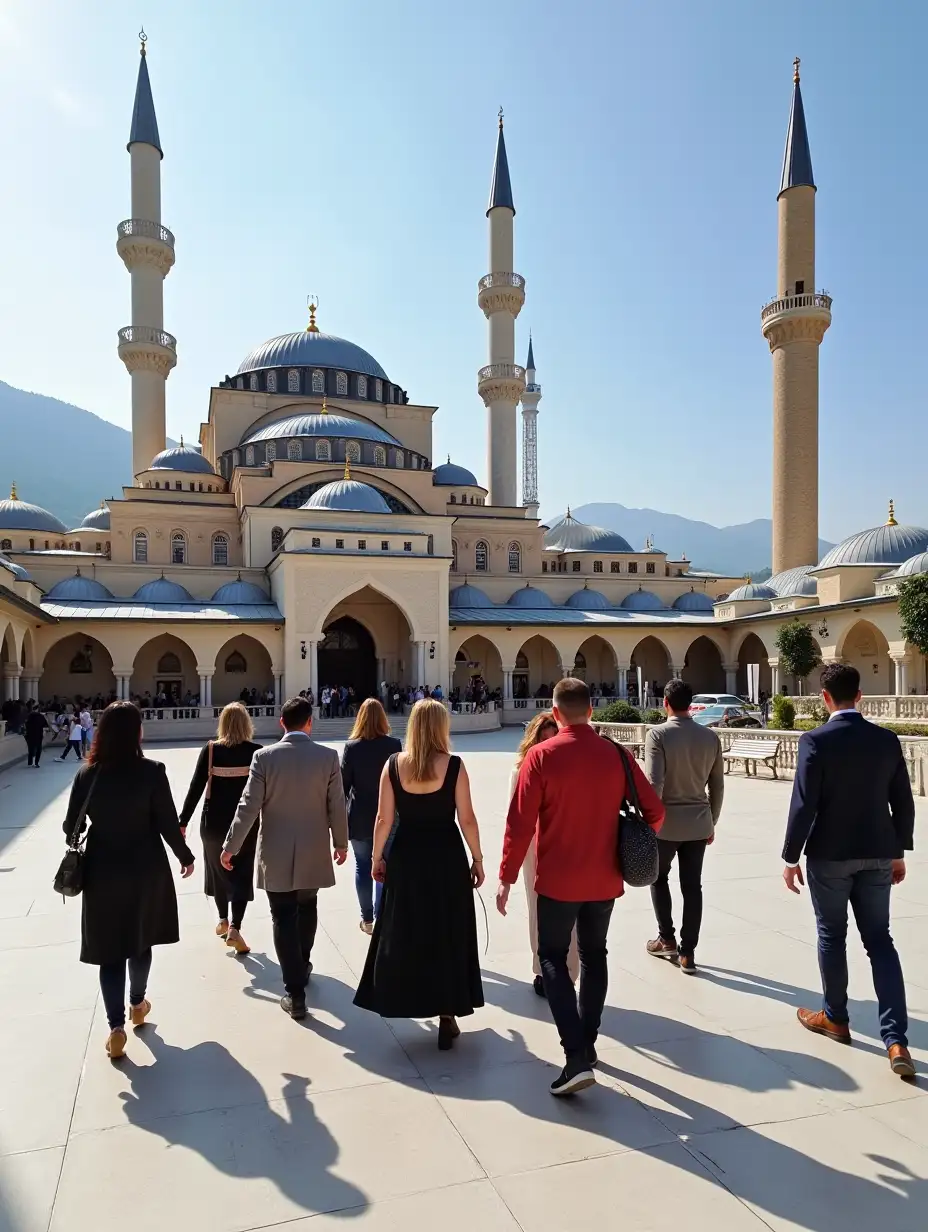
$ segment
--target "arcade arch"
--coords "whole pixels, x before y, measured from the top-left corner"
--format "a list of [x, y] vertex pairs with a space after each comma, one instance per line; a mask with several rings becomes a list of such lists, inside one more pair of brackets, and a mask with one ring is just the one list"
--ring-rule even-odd
[[766, 648], [760, 638], [754, 633], [749, 633], [742, 642], [738, 653], [737, 690], [739, 696], [748, 697], [750, 691], [748, 665], [759, 664], [759, 691], [772, 694], [772, 674]]
[[594, 692], [598, 695], [602, 694], [603, 684], [618, 690], [618, 668], [616, 655], [612, 646], [601, 635], [595, 634], [583, 641], [576, 651], [571, 671], [573, 676], [595, 686]]
[[652, 699], [659, 698], [666, 683], [672, 677], [673, 671], [669, 653], [663, 643], [656, 637], [649, 635], [641, 640], [635, 647], [630, 658], [630, 671], [628, 677], [628, 692], [631, 700], [642, 701], [638, 696], [638, 678], [637, 669], [641, 667], [642, 685]]
[[861, 679], [861, 692], [865, 695], [885, 695], [894, 693], [894, 673], [887, 640], [884, 634], [870, 621], [860, 620], [850, 627], [838, 649], [839, 657], [859, 670]]
[[695, 693], [706, 692], [726, 692], [726, 679], [720, 652], [714, 641], [703, 634], [690, 644], [687, 650], [681, 675], [684, 681], [689, 684]]
[[503, 688], [503, 672], [501, 656], [495, 644], [481, 634], [475, 634], [464, 641], [458, 650], [452, 667], [451, 686], [459, 690], [462, 700], [474, 677], [482, 677], [490, 691]]
[[108, 698], [117, 691], [111, 652], [101, 641], [83, 632], [74, 632], [55, 642], [46, 653], [38, 685], [39, 698], [44, 702], [51, 702], [55, 697], [69, 702], [77, 697], [93, 699], [98, 696]]
[[144, 643], [135, 656], [130, 684], [130, 695], [144, 696], [147, 692], [153, 699], [160, 693], [165, 694], [174, 705], [182, 702], [187, 692], [196, 696], [199, 692], [199, 676], [196, 656], [187, 643], [174, 634], [163, 633]]
[[260, 642], [247, 634], [238, 634], [224, 643], [215, 657], [215, 669], [212, 681], [212, 700], [215, 705], [223, 705], [242, 699], [243, 690], [257, 690], [259, 702], [264, 702], [266, 694], [274, 691], [274, 679], [270, 654]]
[[[396, 601], [371, 585], [366, 585], [337, 601], [323, 621], [317, 648], [316, 682], [319, 688], [344, 685], [354, 688], [357, 700], [376, 695], [380, 681], [401, 685], [418, 684], [419, 667], [411, 622]], [[420, 643], [422, 647], [424, 683], [435, 684], [439, 683], [437, 661], [426, 659], [426, 644]]]
[[516, 657], [513, 675], [513, 697], [518, 699], [543, 695], [539, 692], [544, 687], [546, 697], [563, 674], [560, 655], [553, 643], [541, 634], [533, 636], [523, 643]]

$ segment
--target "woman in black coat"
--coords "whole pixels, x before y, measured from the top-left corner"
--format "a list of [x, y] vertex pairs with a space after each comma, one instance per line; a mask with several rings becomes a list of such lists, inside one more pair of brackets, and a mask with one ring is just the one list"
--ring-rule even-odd
[[75, 776], [64, 826], [66, 836], [82, 833], [90, 819], [84, 862], [81, 962], [99, 966], [101, 990], [110, 1029], [106, 1050], [113, 1060], [123, 1057], [126, 1043], [126, 976], [128, 967], [131, 1025], [141, 1027], [152, 1007], [146, 996], [153, 946], [178, 942], [179, 934], [176, 893], [164, 844], [168, 845], [180, 863], [183, 878], [194, 872], [194, 859], [181, 834], [164, 766], [143, 756], [140, 745], [142, 732], [140, 711], [130, 702], [115, 702], [107, 708], [101, 718], [87, 764]]
[[362, 916], [359, 927], [369, 935], [373, 932], [374, 915], [379, 913], [382, 885], [376, 883], [376, 898], [371, 872], [374, 826], [377, 812], [380, 778], [384, 766], [392, 755], [401, 751], [402, 747], [400, 740], [390, 735], [390, 726], [382, 706], [378, 699], [368, 698], [361, 705], [351, 733], [342, 755], [341, 770], [348, 811], [349, 835], [356, 862], [355, 885]]
[[202, 795], [206, 792], [200, 823], [200, 830], [204, 859], [204, 892], [215, 901], [219, 917], [215, 933], [239, 954], [251, 952], [240, 932], [247, 905], [254, 898], [254, 867], [259, 826], [253, 827], [236, 857], [231, 871], [224, 868], [220, 860], [224, 840], [233, 820], [248, 777], [252, 757], [263, 746], [253, 741], [254, 727], [247, 710], [241, 702], [234, 702], [224, 707], [220, 715], [217, 737], [201, 750], [180, 816], [181, 827], [184, 833]]

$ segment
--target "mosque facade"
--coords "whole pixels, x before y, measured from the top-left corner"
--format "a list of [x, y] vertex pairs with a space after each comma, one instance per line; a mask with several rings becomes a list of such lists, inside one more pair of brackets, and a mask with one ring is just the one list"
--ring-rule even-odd
[[693, 568], [684, 551], [632, 545], [618, 534], [566, 516], [550, 528], [539, 521], [537, 435], [542, 393], [530, 338], [524, 367], [516, 362], [516, 325], [527, 291], [514, 259], [515, 203], [500, 115], [487, 215], [490, 269], [477, 283], [477, 303], [488, 323], [488, 362], [477, 371], [477, 391], [487, 409], [486, 484], [464, 467], [433, 457], [433, 406], [412, 401], [404, 385], [362, 346], [322, 330], [314, 303], [306, 327], [260, 344], [212, 388], [198, 443], [166, 447], [165, 387], [177, 356], [177, 341], [163, 326], [163, 283], [175, 264], [175, 239], [161, 219], [162, 148], [143, 43], [128, 145], [132, 215], [117, 227], [117, 249], [131, 280], [131, 323], [118, 331], [118, 353], [131, 377], [134, 482], [71, 528], [15, 492], [0, 502], [0, 664], [4, 699], [165, 693], [216, 707], [253, 688], [276, 698], [341, 682], [366, 696], [382, 681], [463, 689], [477, 672], [503, 696], [502, 721], [519, 721], [543, 687], [569, 672], [625, 697], [640, 675], [654, 689], [680, 674], [699, 691], [748, 692], [748, 664], [759, 663], [761, 689], [795, 691], [800, 683], [780, 678], [774, 641], [780, 625], [797, 614], [811, 622], [825, 660], [849, 660], [861, 668], [866, 694], [928, 693], [925, 660], [900, 638], [897, 605], [898, 579], [928, 569], [928, 530], [898, 524], [891, 507], [887, 525], [861, 532], [817, 560], [818, 349], [831, 320], [831, 298], [814, 286], [815, 192], [797, 65], [778, 205], [780, 258], [777, 294], [761, 316], [774, 367], [773, 577], [761, 586]]

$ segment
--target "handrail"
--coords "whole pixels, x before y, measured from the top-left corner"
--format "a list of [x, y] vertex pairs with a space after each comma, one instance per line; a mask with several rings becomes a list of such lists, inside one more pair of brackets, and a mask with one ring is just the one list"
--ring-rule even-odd
[[175, 238], [173, 233], [166, 227], [159, 223], [144, 219], [129, 218], [119, 223], [117, 227], [118, 238], [129, 237], [137, 237], [157, 240], [173, 248], [175, 247]]

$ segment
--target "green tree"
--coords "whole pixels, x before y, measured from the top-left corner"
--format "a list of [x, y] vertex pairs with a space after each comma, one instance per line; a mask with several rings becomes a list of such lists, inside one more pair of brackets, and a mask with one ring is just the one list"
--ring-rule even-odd
[[791, 699], [778, 693], [772, 700], [772, 725], [775, 730], [793, 730], [795, 721], [795, 706]]
[[906, 640], [914, 645], [923, 654], [928, 654], [928, 574], [918, 574], [907, 578], [901, 582], [898, 589], [899, 599], [898, 603], [901, 633]]
[[780, 629], [774, 642], [779, 653], [780, 675], [794, 675], [799, 683], [800, 692], [802, 679], [821, 664], [821, 655], [813, 636], [811, 626], [807, 623], [795, 618]]

